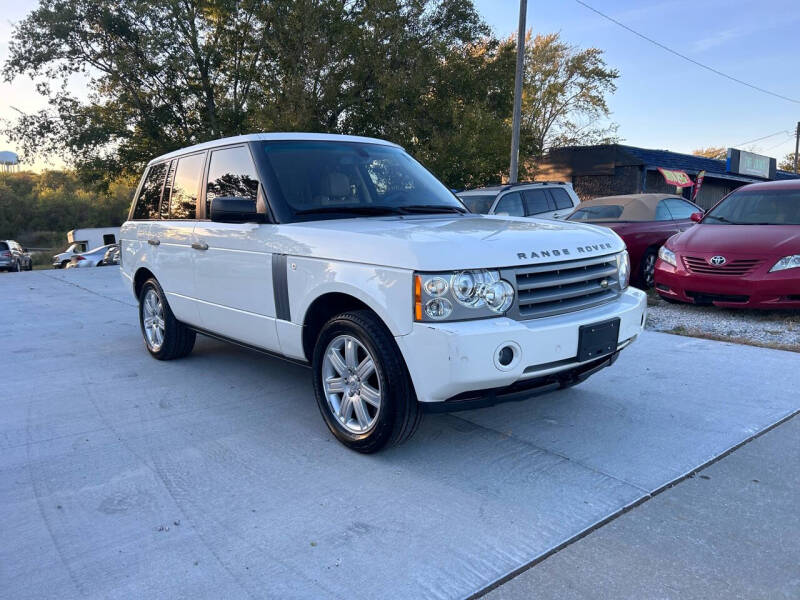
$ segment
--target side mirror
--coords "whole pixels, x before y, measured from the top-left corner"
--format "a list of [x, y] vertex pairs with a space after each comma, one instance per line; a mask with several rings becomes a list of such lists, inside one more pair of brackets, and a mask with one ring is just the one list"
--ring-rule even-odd
[[702, 219], [704, 215], [702, 212], [696, 212], [691, 214], [690, 219], [694, 222], [700, 222]]
[[218, 197], [212, 199], [210, 210], [210, 220], [217, 222], [238, 223], [255, 222], [259, 223], [264, 222], [264, 215], [257, 212], [256, 199], [237, 197]]

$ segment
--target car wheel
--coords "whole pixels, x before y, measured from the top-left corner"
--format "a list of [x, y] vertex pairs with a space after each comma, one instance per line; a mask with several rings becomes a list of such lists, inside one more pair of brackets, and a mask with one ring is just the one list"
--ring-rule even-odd
[[322, 329], [315, 345], [312, 363], [314, 386], [317, 403], [328, 428], [339, 441], [348, 447], [362, 453], [374, 453], [389, 443], [401, 443], [411, 437], [420, 422], [421, 411], [401, 354], [389, 331], [374, 314], [366, 310], [358, 310], [341, 314], [328, 321]]
[[139, 314], [141, 330], [146, 347], [152, 356], [160, 360], [169, 360], [187, 356], [192, 351], [196, 338], [196, 333], [175, 318], [167, 301], [165, 294], [156, 280], [152, 277], [143, 284], [139, 297]]
[[66, 268], [69, 263], [69, 261], [65, 260], [61, 262], [61, 268], [64, 269]]
[[646, 251], [641, 260], [640, 267], [639, 279], [642, 284], [643, 289], [651, 289], [654, 285], [654, 270], [657, 259], [657, 250], [650, 249]]

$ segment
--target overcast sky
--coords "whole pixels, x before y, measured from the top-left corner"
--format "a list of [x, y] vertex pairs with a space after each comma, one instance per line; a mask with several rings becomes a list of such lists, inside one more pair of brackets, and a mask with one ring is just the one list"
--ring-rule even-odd
[[[573, 0], [544, 0], [528, 2], [528, 26], [536, 33], [559, 31], [567, 42], [582, 47], [594, 46], [605, 50], [607, 62], [621, 72], [616, 94], [609, 99], [614, 121], [620, 125], [619, 134], [627, 144], [686, 152], [702, 146], [733, 146], [781, 131], [778, 135], [745, 146], [749, 149], [779, 158], [794, 150], [793, 131], [800, 116], [800, 104], [781, 100], [719, 77], [660, 49], [588, 10]], [[798, 46], [800, 23], [800, 4], [795, 0], [585, 0], [590, 5], [663, 44], [734, 77], [794, 99], [800, 99], [800, 53]], [[31, 81], [19, 79], [12, 84], [0, 83], [0, 118], [11, 118], [16, 114], [12, 107], [31, 112], [44, 106]], [[505, 37], [516, 32], [519, 0], [475, 0], [478, 9], [498, 36]], [[0, 60], [6, 60], [12, 25], [38, 4], [30, 0], [0, 0]], [[16, 150], [5, 140], [0, 138], [0, 150]]]

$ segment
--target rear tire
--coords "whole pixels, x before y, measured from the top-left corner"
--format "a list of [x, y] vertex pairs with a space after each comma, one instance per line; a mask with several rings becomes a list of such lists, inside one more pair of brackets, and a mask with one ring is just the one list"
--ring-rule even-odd
[[139, 296], [139, 317], [141, 329], [146, 348], [155, 359], [162, 360], [170, 360], [187, 356], [192, 351], [196, 338], [196, 333], [175, 318], [167, 301], [164, 293], [156, 279], [152, 278], [146, 281], [142, 287]]
[[362, 453], [374, 453], [388, 444], [399, 444], [410, 438], [418, 426], [422, 415], [405, 363], [395, 341], [385, 326], [370, 310], [356, 310], [335, 316], [324, 325], [314, 347], [312, 365], [314, 390], [319, 409], [330, 431], [345, 446]]

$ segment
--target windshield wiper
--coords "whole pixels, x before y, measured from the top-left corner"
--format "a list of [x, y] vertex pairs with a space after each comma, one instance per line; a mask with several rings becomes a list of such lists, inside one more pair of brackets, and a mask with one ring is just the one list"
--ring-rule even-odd
[[337, 207], [332, 206], [328, 207], [318, 207], [310, 209], [306, 209], [295, 211], [295, 215], [331, 214], [335, 214], [339, 213], [344, 214], [377, 215], [400, 214], [399, 208], [386, 206], [349, 206]]
[[465, 214], [468, 212], [461, 207], [445, 205], [427, 205], [421, 204], [419, 205], [408, 205], [398, 206], [396, 210], [411, 213], [452, 213]]
[[725, 217], [713, 215], [706, 215], [706, 218], [709, 218], [714, 219], [722, 223], [733, 224], [741, 224], [730, 220]]

